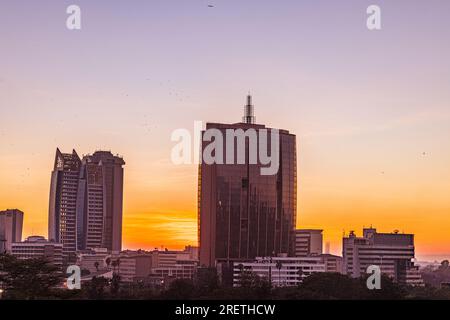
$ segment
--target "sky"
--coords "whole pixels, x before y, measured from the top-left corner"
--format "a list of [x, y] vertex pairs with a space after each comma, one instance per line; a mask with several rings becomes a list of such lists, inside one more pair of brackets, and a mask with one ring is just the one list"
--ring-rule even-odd
[[[418, 258], [450, 256], [450, 64], [450, 2], [445, 0], [415, 1], [344, 0], [340, 1], [191, 0], [105, 1], [48, 1], [0, 0], [0, 208], [19, 208], [25, 212], [24, 235], [47, 235], [48, 204], [50, 175], [57, 146], [64, 152], [92, 153], [96, 150], [109, 150], [125, 159], [123, 244], [130, 249], [164, 247], [177, 249], [197, 242], [197, 167], [193, 165], [174, 165], [171, 161], [171, 133], [180, 127], [193, 131], [194, 121], [233, 123], [241, 121], [246, 93], [252, 92], [257, 122], [272, 127], [286, 129], [297, 135], [298, 169], [298, 227], [324, 229], [325, 242], [329, 242], [332, 253], [340, 253], [343, 234], [353, 230], [360, 234], [363, 227], [373, 225], [380, 231], [414, 233]], [[366, 28], [367, 8], [372, 3], [381, 7], [382, 30], [370, 31]], [[66, 9], [71, 3], [81, 7], [81, 30], [68, 30]]]

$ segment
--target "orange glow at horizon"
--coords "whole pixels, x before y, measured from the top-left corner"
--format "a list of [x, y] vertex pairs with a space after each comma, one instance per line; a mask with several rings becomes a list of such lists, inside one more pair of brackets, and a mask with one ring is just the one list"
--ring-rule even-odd
[[[330, 242], [332, 254], [341, 254], [342, 235], [354, 229], [360, 235], [362, 227], [372, 225], [382, 232], [397, 231], [415, 234], [416, 250], [419, 257], [424, 254], [446, 255], [450, 250], [450, 239], [447, 232], [450, 221], [446, 179], [442, 179], [444, 172], [436, 170], [410, 175], [410, 168], [406, 165], [392, 172], [387, 164], [383, 172], [371, 172], [364, 168], [358, 169], [354, 163], [349, 162], [339, 165], [341, 170], [328, 170], [326, 165], [320, 165], [320, 175], [312, 158], [300, 153], [297, 227], [324, 229], [324, 243]], [[128, 161], [125, 170], [123, 232], [123, 249], [151, 249], [158, 248], [181, 249], [188, 245], [197, 245], [197, 166], [176, 166], [166, 162], [150, 163], [145, 175], [142, 166], [134, 167], [133, 161]], [[49, 180], [53, 155], [49, 154], [45, 162], [35, 161], [36, 168], [27, 168], [27, 163], [2, 173], [2, 183], [0, 187], [0, 208], [19, 208], [25, 212], [24, 237], [34, 234], [47, 235], [47, 227]], [[310, 143], [305, 143], [300, 152], [307, 152]], [[0, 166], [5, 165], [6, 157], [1, 157]], [[422, 162], [427, 161], [419, 156], [414, 161]], [[339, 157], [332, 160], [335, 165], [340, 163]], [[11, 159], [18, 163], [25, 160], [15, 158]], [[19, 181], [13, 177], [20, 177]]]

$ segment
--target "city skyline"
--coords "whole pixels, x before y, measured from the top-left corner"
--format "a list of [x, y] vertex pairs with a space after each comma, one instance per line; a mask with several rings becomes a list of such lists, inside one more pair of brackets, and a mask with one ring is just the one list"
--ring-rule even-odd
[[52, 169], [54, 150], [111, 150], [124, 156], [127, 161], [124, 185], [123, 247], [132, 249], [161, 247], [178, 248], [197, 243], [197, 165], [174, 166], [170, 160], [170, 133], [177, 128], [191, 129], [195, 120], [233, 124], [241, 119], [243, 98], [249, 89], [253, 93], [258, 123], [289, 130], [297, 135], [298, 165], [298, 194], [297, 227], [324, 229], [324, 240], [331, 243], [331, 252], [341, 254], [342, 231], [359, 230], [372, 224], [385, 231], [398, 229], [415, 235], [417, 255], [450, 255], [449, 181], [450, 143], [447, 138], [450, 133], [450, 81], [449, 42], [450, 22], [447, 16], [450, 4], [439, 1], [422, 2], [416, 1], [379, 1], [383, 11], [383, 29], [375, 33], [368, 31], [365, 24], [367, 1], [344, 1], [339, 4], [319, 1], [312, 5], [287, 0], [283, 6], [258, 2], [218, 1], [212, 9], [200, 1], [168, 3], [160, 2], [137, 2], [130, 7], [116, 3], [106, 4], [78, 1], [83, 13], [83, 28], [77, 33], [65, 29], [66, 4], [46, 1], [24, 4], [19, 1], [2, 4], [0, 12], [0, 35], [3, 40], [0, 82], [0, 209], [17, 208], [24, 212], [24, 237], [35, 234], [46, 235], [49, 187], [48, 174]]

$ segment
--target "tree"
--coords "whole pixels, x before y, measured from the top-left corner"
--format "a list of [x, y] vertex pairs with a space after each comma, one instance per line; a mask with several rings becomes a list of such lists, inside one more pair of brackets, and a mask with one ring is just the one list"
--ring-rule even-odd
[[119, 257], [116, 261], [116, 264], [118, 268], [118, 273], [120, 276], [120, 268], [121, 260]]
[[113, 295], [117, 295], [119, 291], [120, 287], [121, 279], [120, 275], [114, 273], [111, 282], [111, 294]]
[[107, 258], [106, 258], [105, 262], [107, 266], [108, 270], [109, 269], [111, 262], [111, 258], [109, 257]]
[[328, 300], [341, 299], [361, 299], [368, 290], [363, 288], [359, 279], [353, 279], [345, 275], [334, 273], [315, 273], [305, 278], [302, 283], [298, 288], [296, 299]]
[[24, 299], [29, 300], [41, 298], [48, 298], [54, 295], [53, 289], [62, 283], [64, 278], [60, 269], [51, 263], [44, 257], [30, 259], [20, 260], [13, 256], [6, 254], [0, 255], [0, 281], [3, 285], [5, 291], [4, 298], [17, 299]]
[[166, 299], [175, 300], [188, 300], [193, 298], [194, 296], [195, 287], [192, 281], [193, 280], [185, 279], [177, 279], [171, 283], [167, 291], [163, 293], [162, 297]]
[[115, 259], [114, 262], [113, 260], [111, 264], [113, 268], [113, 272], [114, 274], [117, 266], [117, 262]]
[[108, 280], [103, 277], [96, 277], [94, 276], [87, 286], [87, 290], [88, 298], [94, 300], [101, 300], [105, 298], [105, 289], [108, 285]]

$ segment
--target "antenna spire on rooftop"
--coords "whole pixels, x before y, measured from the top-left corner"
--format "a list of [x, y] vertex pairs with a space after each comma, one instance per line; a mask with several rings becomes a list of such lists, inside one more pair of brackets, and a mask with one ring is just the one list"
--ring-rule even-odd
[[256, 118], [254, 115], [254, 107], [252, 104], [252, 97], [249, 92], [249, 94], [247, 96], [247, 102], [244, 108], [244, 115], [243, 120], [242, 118], [243, 123], [251, 124], [255, 124], [256, 122]]

